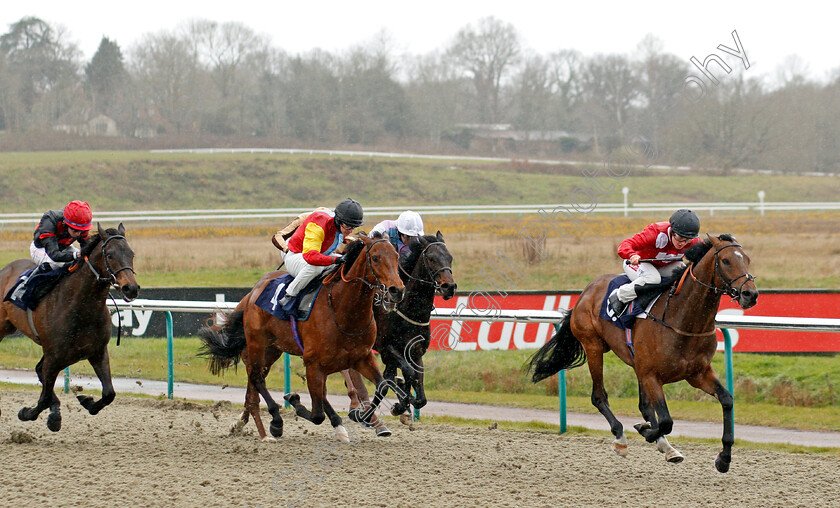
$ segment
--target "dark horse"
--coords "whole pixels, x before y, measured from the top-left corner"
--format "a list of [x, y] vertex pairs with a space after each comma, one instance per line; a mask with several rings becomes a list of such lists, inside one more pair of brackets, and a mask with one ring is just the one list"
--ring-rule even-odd
[[347, 246], [344, 265], [326, 279], [314, 303], [308, 320], [296, 323], [303, 350], [295, 341], [290, 322], [278, 319], [255, 304], [265, 285], [285, 272], [274, 271], [265, 274], [241, 301], [222, 326], [203, 327], [198, 333], [204, 344], [201, 355], [210, 356], [210, 371], [216, 374], [237, 363], [241, 355], [248, 373], [245, 409], [236, 425], [241, 428], [252, 415], [261, 439], [267, 438], [259, 413], [259, 395], [265, 400], [272, 418], [269, 430], [274, 438], [282, 435], [283, 423], [279, 407], [266, 388], [265, 378], [273, 364], [284, 352], [303, 357], [308, 389], [313, 402], [311, 412], [302, 405], [298, 393], [284, 396], [294, 407], [298, 415], [318, 425], [328, 416], [339, 440], [348, 441], [348, 435], [340, 418], [326, 399], [326, 378], [330, 374], [353, 367], [377, 385], [374, 406], [378, 405], [388, 390], [371, 349], [376, 338], [376, 326], [373, 316], [374, 297], [382, 293], [389, 306], [402, 298], [404, 286], [397, 273], [398, 257], [393, 247], [386, 241], [363, 237]]
[[718, 399], [723, 409], [723, 448], [714, 463], [719, 472], [728, 472], [731, 460], [731, 450], [734, 440], [733, 397], [722, 385], [710, 364], [716, 350], [715, 319], [722, 294], [729, 296], [746, 310], [756, 304], [758, 291], [749, 272], [750, 258], [731, 235], [722, 235], [697, 244], [685, 253], [690, 265], [681, 273], [682, 281], [668, 297], [664, 295], [655, 303], [647, 319], [637, 319], [632, 330], [635, 355], [625, 343], [624, 332], [598, 316], [608, 283], [615, 275], [601, 275], [586, 287], [576, 305], [561, 323], [559, 331], [531, 358], [529, 365], [533, 372], [533, 381], [537, 382], [561, 370], [576, 367], [588, 361], [593, 384], [591, 401], [606, 418], [615, 437], [614, 452], [626, 456], [627, 444], [622, 425], [611, 412], [603, 382], [603, 355], [610, 350], [635, 370], [639, 385], [639, 408], [646, 422], [634, 426], [648, 442], [655, 443], [671, 462], [681, 462], [682, 456], [669, 445], [665, 436], [671, 432], [673, 423], [664, 398], [663, 385], [683, 380]]
[[[377, 333], [374, 349], [378, 351], [385, 366], [383, 377], [392, 382], [399, 399], [392, 409], [393, 415], [400, 415], [413, 406], [419, 409], [427, 404], [424, 389], [424, 368], [422, 358], [430, 344], [430, 321], [435, 293], [439, 291], [445, 300], [452, 298], [457, 288], [452, 271], [452, 257], [439, 230], [435, 236], [422, 236], [412, 243], [410, 254], [400, 262], [400, 275], [405, 284], [405, 296], [394, 312], [387, 313], [380, 309], [375, 310]], [[357, 421], [360, 413], [359, 406], [370, 406], [369, 395], [358, 372], [350, 370], [343, 372], [351, 401], [350, 418]], [[403, 372], [404, 382], [395, 382], [398, 367]], [[371, 423], [377, 429], [377, 434], [382, 435], [382, 427], [375, 418]]]
[[[111, 317], [105, 303], [112, 286], [119, 288], [125, 300], [130, 301], [138, 296], [140, 288], [136, 281], [133, 266], [134, 253], [126, 240], [124, 227], [121, 223], [117, 229], [99, 230], [82, 249], [79, 259], [70, 267], [71, 273], [65, 275], [30, 314], [7, 301], [0, 303], [0, 340], [17, 329], [42, 347], [43, 355], [35, 368], [43, 390], [35, 407], [21, 409], [17, 417], [25, 421], [35, 420], [44, 409], [51, 409], [46, 424], [51, 431], [59, 431], [61, 426], [60, 403], [54, 392], [55, 379], [63, 369], [87, 358], [102, 384], [102, 398], [97, 401], [88, 396], [78, 396], [79, 403], [93, 415], [112, 402], [115, 396], [111, 378], [108, 349], [111, 332]], [[5, 295], [23, 272], [35, 265], [29, 260], [21, 259], [12, 262], [0, 271], [0, 295]]]

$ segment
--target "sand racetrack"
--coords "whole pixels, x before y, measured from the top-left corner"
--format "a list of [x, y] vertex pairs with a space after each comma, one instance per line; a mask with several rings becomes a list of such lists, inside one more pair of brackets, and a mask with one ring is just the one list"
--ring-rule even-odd
[[332, 440], [329, 424], [316, 426], [284, 411], [285, 435], [275, 443], [258, 442], [251, 422], [243, 434], [231, 435], [228, 428], [239, 412], [228, 403], [204, 404], [120, 396], [97, 416], [88, 415], [71, 395], [61, 394], [63, 429], [55, 434], [46, 429], [46, 411], [34, 422], [19, 422], [17, 412], [23, 406], [35, 405], [37, 391], [9, 391], [0, 393], [0, 498], [2, 506], [288, 506], [596, 506], [721, 505], [762, 507], [775, 506], [840, 506], [840, 458], [748, 450], [735, 447], [730, 473], [718, 474], [712, 463], [720, 447], [680, 445], [678, 438], [671, 441], [687, 458], [682, 464], [667, 464], [654, 447], [632, 437], [629, 457], [623, 460], [610, 452], [610, 439], [416, 423], [413, 430], [396, 422], [388, 423], [394, 432], [391, 438], [379, 438], [353, 424], [346, 424], [354, 440], [349, 446]]

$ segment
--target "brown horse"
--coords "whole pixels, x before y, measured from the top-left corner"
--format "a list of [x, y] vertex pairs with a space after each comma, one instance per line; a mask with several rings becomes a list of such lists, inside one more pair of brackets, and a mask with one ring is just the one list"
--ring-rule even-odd
[[639, 383], [639, 408], [646, 421], [634, 427], [649, 442], [654, 443], [670, 462], [680, 462], [683, 456], [671, 447], [665, 436], [671, 432], [673, 424], [664, 396], [663, 385], [683, 380], [718, 399], [723, 409], [723, 448], [714, 463], [719, 472], [727, 472], [731, 461], [731, 450], [734, 440], [733, 397], [722, 385], [710, 364], [717, 347], [715, 332], [715, 318], [722, 294], [729, 296], [746, 310], [756, 304], [758, 291], [749, 272], [750, 259], [739, 244], [728, 234], [699, 243], [687, 251], [685, 256], [691, 264], [681, 273], [683, 281], [667, 297], [663, 296], [653, 306], [646, 319], [637, 319], [633, 327], [633, 351], [626, 345], [624, 332], [606, 320], [598, 317], [607, 286], [614, 275], [601, 275], [586, 287], [576, 305], [564, 319], [557, 333], [530, 359], [529, 366], [533, 371], [533, 381], [537, 382], [561, 370], [576, 367], [587, 361], [593, 382], [591, 401], [606, 418], [616, 439], [613, 445], [614, 451], [624, 457], [627, 452], [627, 444], [622, 425], [611, 412], [603, 382], [603, 355], [610, 350], [634, 369]]
[[[60, 403], [54, 391], [55, 379], [63, 369], [87, 358], [102, 384], [102, 398], [97, 401], [88, 396], [78, 396], [79, 403], [93, 415], [112, 402], [115, 396], [111, 378], [108, 349], [111, 332], [111, 317], [106, 305], [109, 290], [112, 286], [119, 289], [125, 300], [130, 301], [138, 296], [140, 288], [136, 281], [133, 266], [134, 253], [126, 240], [124, 227], [121, 223], [117, 229], [103, 229], [98, 226], [98, 231], [82, 249], [79, 259], [70, 267], [70, 271], [39, 303], [31, 315], [8, 301], [0, 302], [0, 340], [17, 329], [42, 347], [43, 355], [35, 368], [43, 390], [35, 407], [21, 409], [17, 417], [24, 421], [35, 420], [44, 409], [51, 409], [46, 424], [51, 431], [59, 431], [61, 426]], [[21, 259], [12, 262], [0, 271], [0, 295], [5, 295], [24, 271], [36, 265], [29, 260]]]
[[[418, 409], [426, 405], [424, 386], [424, 367], [422, 358], [430, 344], [430, 319], [434, 304], [435, 293], [439, 292], [445, 300], [452, 298], [457, 288], [452, 271], [452, 256], [446, 246], [442, 235], [439, 230], [436, 235], [421, 236], [411, 245], [410, 252], [400, 264], [400, 274], [405, 284], [405, 296], [394, 312], [387, 313], [379, 309], [375, 311], [377, 336], [374, 348], [378, 351], [385, 366], [383, 377], [392, 382], [399, 399], [392, 409], [392, 414], [401, 415], [412, 405]], [[351, 402], [349, 418], [358, 421], [360, 411], [370, 405], [369, 395], [360, 375], [352, 370], [342, 372]], [[391, 433], [375, 416], [368, 423], [376, 429], [377, 435], [386, 436]], [[404, 381], [395, 380], [398, 367], [403, 372]]]
[[371, 350], [376, 336], [376, 326], [373, 316], [374, 298], [384, 293], [385, 303], [392, 306], [402, 299], [404, 286], [397, 273], [398, 259], [396, 251], [387, 241], [362, 237], [346, 248], [344, 265], [325, 280], [324, 286], [315, 300], [308, 320], [296, 323], [302, 348], [295, 341], [290, 322], [278, 319], [255, 304], [267, 283], [285, 273], [277, 271], [266, 273], [241, 301], [222, 326], [203, 327], [198, 333], [204, 344], [201, 355], [211, 357], [210, 370], [216, 374], [243, 359], [248, 373], [245, 408], [236, 426], [241, 428], [252, 415], [261, 439], [268, 439], [259, 414], [259, 395], [265, 400], [272, 418], [269, 430], [274, 438], [282, 435], [283, 423], [279, 407], [266, 388], [265, 378], [273, 364], [284, 352], [303, 357], [308, 388], [312, 401], [311, 413], [301, 404], [298, 394], [286, 394], [285, 399], [293, 405], [298, 415], [318, 425], [328, 416], [339, 440], [349, 440], [341, 419], [326, 399], [326, 379], [329, 374], [353, 368], [375, 383], [377, 387], [372, 413], [389, 390]]

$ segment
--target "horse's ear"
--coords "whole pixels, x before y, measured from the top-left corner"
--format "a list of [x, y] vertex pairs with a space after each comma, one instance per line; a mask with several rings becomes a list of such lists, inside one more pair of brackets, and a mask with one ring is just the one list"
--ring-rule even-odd
[[125, 229], [123, 223], [121, 222], [118, 227], [118, 230], [119, 234], [124, 236], [125, 232]]
[[103, 230], [100, 223], [98, 221], [97, 223], [97, 227], [99, 236], [103, 238], [104, 238], [105, 234], [105, 230]]
[[436, 234], [436, 237], [439, 242], [445, 243], [444, 240], [444, 239], [439, 229]]

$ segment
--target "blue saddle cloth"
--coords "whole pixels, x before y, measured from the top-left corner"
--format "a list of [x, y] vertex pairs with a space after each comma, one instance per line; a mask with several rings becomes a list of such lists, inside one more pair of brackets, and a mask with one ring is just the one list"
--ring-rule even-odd
[[293, 278], [290, 274], [286, 273], [269, 282], [258, 297], [256, 303], [259, 307], [282, 320], [289, 320], [291, 314], [298, 321], [304, 321], [308, 319], [312, 306], [322, 286], [323, 276], [318, 277], [309, 283], [297, 296], [294, 303], [285, 309], [279, 305], [279, 300], [285, 296], [288, 285], [292, 282]]
[[615, 317], [608, 301], [609, 296], [616, 288], [631, 281], [627, 275], [620, 275], [610, 281], [605, 295], [603, 299], [599, 316], [600, 317], [609, 321], [618, 328], [623, 330], [632, 328], [637, 316], [643, 312], [644, 308], [635, 300], [630, 303], [630, 308], [619, 318]]
[[62, 267], [48, 271], [43, 271], [50, 265], [41, 265], [27, 270], [21, 274], [16, 282], [9, 290], [5, 296], [3, 301], [9, 301], [23, 310], [35, 310], [38, 304], [43, 298], [59, 281], [63, 276], [69, 272], [66, 267]]

